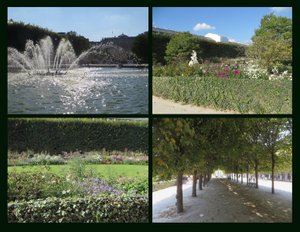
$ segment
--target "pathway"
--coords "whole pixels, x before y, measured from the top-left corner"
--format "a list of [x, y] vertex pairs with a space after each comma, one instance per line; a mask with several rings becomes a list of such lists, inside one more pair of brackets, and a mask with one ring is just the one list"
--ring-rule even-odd
[[192, 188], [191, 183], [184, 185], [184, 212], [180, 214], [176, 214], [175, 199], [176, 188], [175, 186], [155, 192], [153, 194], [153, 222], [292, 222], [292, 193], [288, 191], [277, 190], [275, 195], [270, 193], [270, 188], [261, 186], [260, 189], [252, 188], [223, 179], [212, 179], [207, 186], [201, 191], [197, 190], [198, 197], [191, 197]]
[[239, 114], [238, 112], [230, 111], [218, 111], [214, 109], [186, 104], [177, 103], [173, 101], [154, 96], [152, 96], [153, 114]]

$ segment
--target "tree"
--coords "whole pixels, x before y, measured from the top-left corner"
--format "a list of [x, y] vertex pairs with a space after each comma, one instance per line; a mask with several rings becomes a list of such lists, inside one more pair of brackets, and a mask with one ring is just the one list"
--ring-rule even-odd
[[139, 59], [141, 63], [148, 63], [148, 32], [144, 32], [144, 33], [138, 35], [135, 39], [133, 43], [132, 52], [136, 54]]
[[190, 120], [186, 119], [181, 119], [166, 118], [162, 119], [154, 119], [153, 124], [153, 164], [155, 173], [160, 173], [169, 175], [170, 173], [176, 175], [177, 191], [176, 197], [177, 201], [177, 213], [183, 212], [183, 203], [182, 180], [184, 171], [188, 169], [189, 165], [189, 161], [192, 155], [191, 151], [192, 151], [191, 147], [193, 144], [193, 139], [195, 134], [193, 129], [190, 125]]
[[265, 119], [261, 121], [261, 124], [259, 130], [259, 138], [261, 143], [264, 148], [265, 152], [270, 155], [271, 162], [271, 166], [272, 190], [271, 190], [273, 195], [275, 193], [274, 182], [274, 174], [276, 162], [277, 157], [280, 146], [279, 146], [284, 139], [288, 135], [287, 132], [286, 126], [288, 126], [288, 124], [286, 119], [273, 118], [271, 119]]
[[292, 58], [292, 20], [286, 17], [277, 16], [272, 13], [264, 16], [261, 20], [261, 24], [259, 28], [255, 31], [255, 34], [252, 38], [253, 43], [247, 50], [247, 55], [253, 58], [258, 59], [260, 65], [270, 71], [275, 67], [281, 68], [288, 64], [291, 64]]
[[190, 57], [192, 50], [195, 50], [197, 53], [199, 58], [200, 48], [197, 38], [191, 34], [186, 32], [183, 33], [178, 33], [173, 36], [170, 41], [167, 45], [165, 58], [168, 63], [177, 62], [183, 62], [187, 63]]
[[83, 52], [89, 49], [90, 47], [90, 43], [88, 39], [84, 37], [79, 35], [75, 32], [73, 31], [71, 31], [66, 34], [66, 38], [70, 41], [75, 51], [76, 55], [77, 56], [78, 56]]

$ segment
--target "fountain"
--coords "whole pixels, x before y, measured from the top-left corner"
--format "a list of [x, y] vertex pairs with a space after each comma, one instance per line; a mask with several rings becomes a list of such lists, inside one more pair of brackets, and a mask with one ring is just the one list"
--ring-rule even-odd
[[194, 66], [194, 65], [199, 63], [197, 59], [197, 54], [195, 50], [192, 50], [191, 59], [192, 60], [190, 60], [188, 65], [191, 67]]
[[92, 113], [113, 114], [134, 114], [138, 113], [145, 114], [148, 112], [148, 69], [124, 68], [118, 68], [119, 65], [137, 63], [137, 59], [135, 55], [111, 43], [101, 44], [94, 46], [83, 52], [77, 58], [71, 43], [67, 40], [62, 38], [55, 49], [51, 38], [48, 36], [35, 43], [29, 39], [26, 43], [25, 50], [21, 52], [14, 48], [8, 47], [8, 112], [14, 114], [71, 114], [75, 113], [80, 114]]
[[14, 48], [8, 48], [8, 71], [25, 71], [32, 75], [36, 74], [39, 75], [57, 75], [66, 74], [71, 69], [78, 65], [93, 64], [116, 64], [120, 66], [123, 64], [136, 64], [138, 59], [133, 53], [127, 51], [122, 48], [111, 43], [100, 44], [92, 47], [78, 56], [77, 59], [71, 43], [66, 39], [62, 38], [55, 52], [52, 40], [48, 35], [46, 38], [42, 39], [35, 46], [32, 40], [27, 40], [25, 47], [25, 51], [22, 53]]
[[14, 48], [8, 48], [8, 70], [10, 71], [19, 70], [28, 72], [31, 75], [35, 74], [42, 75], [55, 75], [66, 74], [68, 70], [76, 59], [76, 56], [73, 48], [70, 42], [64, 38], [60, 40], [58, 47], [54, 52], [54, 48], [52, 40], [49, 35], [46, 38], [42, 39], [35, 45], [32, 40], [28, 40], [25, 45], [25, 51], [22, 53], [18, 51]]

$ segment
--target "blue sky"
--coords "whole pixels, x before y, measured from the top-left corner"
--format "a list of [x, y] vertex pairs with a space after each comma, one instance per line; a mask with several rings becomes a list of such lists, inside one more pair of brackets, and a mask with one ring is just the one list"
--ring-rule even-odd
[[63, 32], [74, 31], [84, 36], [92, 41], [99, 41], [104, 37], [108, 37], [120, 35], [122, 33], [132, 36], [148, 31], [148, 7], [8, 7], [8, 19], [12, 19], [16, 21], [33, 24], [44, 27], [56, 32]]
[[153, 10], [153, 26], [178, 31], [188, 31], [193, 34], [202, 35], [206, 35], [207, 33], [211, 33], [225, 36], [231, 40], [234, 41], [246, 44], [250, 42], [251, 38], [254, 34], [255, 29], [259, 28], [261, 17], [272, 12], [276, 15], [292, 18], [292, 9], [288, 7], [155, 7]]

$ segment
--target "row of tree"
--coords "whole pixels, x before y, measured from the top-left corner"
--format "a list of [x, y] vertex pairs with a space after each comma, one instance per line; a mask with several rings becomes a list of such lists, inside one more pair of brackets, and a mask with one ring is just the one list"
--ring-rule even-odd
[[[16, 22], [12, 20], [9, 20], [8, 25], [8, 47], [13, 47], [20, 51], [25, 51], [25, 45], [27, 40], [32, 40], [35, 44], [39, 42], [39, 40], [45, 38], [46, 36], [50, 36], [56, 49], [61, 38], [66, 38], [71, 42], [77, 57], [83, 52], [89, 49], [91, 46], [89, 39], [77, 34], [76, 32], [72, 31], [65, 33], [60, 34], [52, 31], [46, 28], [40, 27], [35, 25], [27, 24], [20, 22]], [[133, 43], [132, 51], [138, 58], [140, 63], [148, 63], [148, 32], [145, 32], [138, 35], [135, 39]]]
[[197, 52], [198, 58], [202, 59], [223, 58], [233, 58], [245, 56], [245, 52], [246, 46], [241, 44], [233, 43], [219, 43], [201, 38], [191, 34], [192, 33], [185, 32], [170, 34], [158, 32], [153, 32], [152, 36], [153, 46], [152, 55], [154, 64], [166, 64], [182, 62], [186, 63], [190, 59], [191, 51], [194, 50]]
[[36, 25], [26, 24], [22, 22], [16, 22], [11, 19], [8, 23], [8, 47], [13, 47], [20, 51], [25, 51], [25, 45], [27, 40], [32, 40], [35, 44], [39, 42], [39, 40], [45, 38], [46, 36], [50, 36], [53, 42], [55, 48], [57, 47], [61, 39], [64, 38], [68, 39], [71, 43], [77, 56], [81, 54], [84, 51], [91, 47], [88, 39], [80, 35], [73, 31], [63, 34], [59, 34], [48, 29], [37, 26]]
[[274, 193], [274, 177], [275, 167], [277, 170], [291, 167], [292, 151], [292, 123], [291, 119], [281, 118], [242, 118], [238, 119], [206, 118], [158, 118], [153, 120], [153, 173], [163, 179], [167, 179], [176, 176], [177, 180], [177, 212], [183, 212], [182, 180], [183, 174], [193, 174], [193, 187], [192, 196], [196, 196], [197, 179], [199, 179], [199, 190], [210, 178], [215, 169], [222, 169], [229, 173], [234, 173], [238, 174], [255, 172], [256, 177], [256, 186], [258, 189], [258, 171], [271, 171], [272, 175], [272, 193]]

